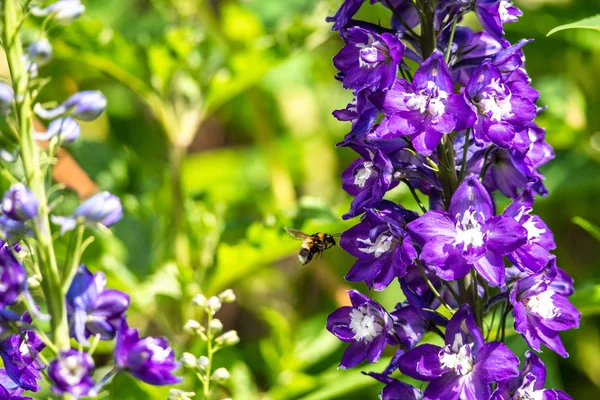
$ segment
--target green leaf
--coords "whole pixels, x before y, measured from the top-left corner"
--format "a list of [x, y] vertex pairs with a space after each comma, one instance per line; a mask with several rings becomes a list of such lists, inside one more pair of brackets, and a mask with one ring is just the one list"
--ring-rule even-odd
[[580, 217], [574, 217], [571, 221], [585, 230], [593, 236], [596, 240], [600, 241], [600, 227], [597, 226]]
[[584, 288], [579, 288], [575, 293], [570, 299], [571, 302], [583, 315], [587, 316], [600, 313], [600, 284]]
[[570, 29], [590, 29], [600, 31], [600, 14], [599, 14], [592, 17], [590, 17], [571, 23], [558, 26], [554, 28], [548, 32], [547, 37], [559, 31]]

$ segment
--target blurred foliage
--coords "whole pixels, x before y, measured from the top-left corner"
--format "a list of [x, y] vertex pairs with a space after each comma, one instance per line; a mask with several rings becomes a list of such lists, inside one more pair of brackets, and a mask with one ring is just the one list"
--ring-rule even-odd
[[[295, 254], [300, 245], [283, 232], [284, 225], [308, 231], [342, 232], [354, 223], [340, 220], [351, 200], [340, 188], [340, 173], [355, 157], [351, 150], [334, 148], [349, 127], [331, 117], [330, 112], [352, 100], [335, 79], [331, 58], [342, 44], [324, 21], [342, 2], [335, 0], [108, 0], [88, 2], [86, 16], [76, 23], [50, 32], [57, 59], [41, 71], [53, 79], [42, 94], [43, 100], [62, 99], [78, 89], [100, 88], [109, 98], [109, 112], [97, 122], [83, 125], [83, 139], [68, 150], [99, 186], [122, 197], [126, 213], [112, 235], [102, 235], [88, 250], [83, 259], [92, 269], [106, 272], [111, 287], [132, 293], [131, 325], [139, 325], [146, 333], [168, 335], [179, 350], [200, 351], [203, 344], [189, 339], [181, 329], [187, 318], [199, 318], [189, 301], [198, 291], [210, 295], [232, 287], [240, 298], [236, 306], [227, 305], [222, 312], [225, 328], [238, 330], [242, 342], [218, 354], [217, 364], [229, 367], [233, 378], [221, 394], [238, 399], [375, 399], [380, 385], [358, 371], [336, 370], [344, 346], [324, 330], [326, 315], [345, 301], [348, 284], [342, 279], [354, 260], [337, 247], [306, 267], [300, 267]], [[518, 23], [506, 26], [511, 42], [524, 37], [536, 39], [526, 47], [527, 68], [548, 109], [539, 119], [558, 155], [544, 170], [551, 195], [538, 201], [535, 208], [556, 234], [558, 263], [575, 278], [578, 291], [573, 300], [585, 311], [581, 329], [563, 335], [572, 357], [563, 361], [547, 351], [542, 356], [549, 367], [548, 384], [568, 390], [575, 399], [592, 399], [600, 390], [600, 276], [598, 242], [585, 230], [600, 223], [597, 209], [600, 187], [600, 33], [592, 30], [567, 30], [546, 38], [551, 28], [582, 19], [600, 7], [600, 0], [515, 0], [525, 13]], [[166, 398], [166, 389], [150, 388], [122, 375], [114, 381], [104, 399]], [[365, 4], [358, 16], [374, 21], [388, 17], [380, 5]], [[400, 290], [392, 288], [373, 296], [388, 308], [401, 300]], [[405, 187], [398, 187], [389, 197], [413, 209], [417, 209]], [[509, 344], [521, 355], [525, 349], [521, 338], [513, 335]], [[100, 347], [97, 363], [100, 367], [108, 358], [109, 347]], [[76, 203], [75, 195], [67, 195], [60, 208], [71, 209]], [[183, 387], [199, 391], [189, 376]], [[584, 218], [587, 224], [573, 224], [572, 217]], [[373, 370], [383, 370], [384, 361]]]

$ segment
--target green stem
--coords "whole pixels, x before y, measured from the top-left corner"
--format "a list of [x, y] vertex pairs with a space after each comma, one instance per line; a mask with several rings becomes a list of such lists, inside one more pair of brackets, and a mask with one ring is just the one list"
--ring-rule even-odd
[[205, 379], [202, 381], [203, 385], [203, 394], [205, 399], [209, 399], [210, 391], [210, 383], [212, 371], [212, 367], [214, 351], [213, 346], [213, 333], [210, 327], [211, 322], [213, 318], [212, 312], [208, 310], [207, 325], [208, 328], [206, 332], [207, 340], [207, 352], [208, 364], [205, 370]]
[[463, 154], [460, 173], [459, 180], [461, 183], [466, 175], [466, 167], [468, 155], [468, 149], [469, 145], [468, 143], [470, 139], [470, 133], [471, 129], [469, 128], [468, 128], [465, 135], [465, 140], [463, 150]]
[[458, 18], [454, 18], [451, 30], [450, 36], [446, 53], [445, 60], [446, 64], [448, 64], [450, 59], [452, 43], [453, 43], [455, 32], [456, 27]]
[[62, 289], [63, 295], [67, 293], [71, 285], [71, 283], [77, 272], [81, 258], [83, 249], [82, 243], [83, 239], [83, 234], [85, 229], [85, 225], [83, 223], [79, 223], [73, 235], [75, 235], [74, 243], [74, 247], [69, 246], [68, 262], [65, 264], [65, 268], [63, 271], [62, 280], [63, 284]]
[[452, 308], [445, 302], [440, 294], [432, 283], [427, 276], [425, 272], [422, 264], [419, 259], [415, 259], [416, 263], [423, 278], [426, 282], [429, 288], [435, 296], [441, 303], [444, 306], [450, 311], [452, 311]]
[[408, 180], [406, 179], [402, 179], [402, 183], [403, 181], [408, 187], [413, 197], [423, 213], [426, 213], [427, 211], [426, 207], [424, 206], [415, 190]]

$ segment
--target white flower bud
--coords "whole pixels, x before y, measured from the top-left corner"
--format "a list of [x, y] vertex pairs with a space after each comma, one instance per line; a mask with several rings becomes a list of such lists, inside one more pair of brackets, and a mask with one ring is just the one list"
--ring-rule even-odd
[[232, 330], [227, 332], [215, 339], [215, 342], [220, 345], [224, 345], [231, 346], [236, 344], [239, 343], [240, 339], [236, 331]]
[[169, 394], [167, 398], [167, 400], [190, 400], [195, 396], [195, 392], [185, 392], [181, 390], [177, 389], [170, 389]]
[[230, 378], [230, 374], [227, 369], [221, 367], [221, 368], [216, 369], [213, 373], [211, 377], [211, 380], [218, 382], [222, 382], [226, 381]]
[[209, 324], [209, 325], [208, 329], [213, 333], [219, 333], [223, 330], [223, 326], [222, 322], [218, 319], [212, 319]]
[[224, 303], [231, 303], [235, 301], [236, 300], [236, 296], [232, 289], [227, 289], [218, 295], [219, 299]]
[[203, 331], [204, 329], [198, 321], [190, 319], [191, 320], [188, 320], [184, 326], [184, 331], [191, 334], [198, 334], [198, 333]]
[[181, 361], [184, 366], [188, 368], [196, 368], [197, 364], [197, 360], [195, 356], [192, 354], [188, 352], [184, 352], [181, 357]]
[[208, 308], [210, 312], [215, 313], [219, 311], [221, 307], [221, 302], [218, 297], [215, 296], [211, 296], [207, 301]]
[[201, 294], [200, 294], [193, 296], [192, 303], [195, 305], [199, 306], [203, 308], [207, 306], [207, 300], [205, 296]]
[[198, 358], [197, 363], [197, 368], [203, 371], [206, 370], [207, 366], [208, 366], [210, 361], [209, 360], [206, 356], [202, 356]]

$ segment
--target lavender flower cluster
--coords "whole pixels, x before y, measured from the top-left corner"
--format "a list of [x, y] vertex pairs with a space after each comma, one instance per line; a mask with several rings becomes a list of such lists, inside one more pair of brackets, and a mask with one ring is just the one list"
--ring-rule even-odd
[[[376, 363], [388, 345], [397, 351], [383, 373], [367, 373], [384, 384], [381, 399], [473, 400], [570, 399], [562, 390], [544, 389], [545, 365], [535, 353], [527, 350], [522, 368], [516, 355], [504, 344], [507, 322], [514, 319], [514, 330], [538, 353], [543, 345], [563, 357], [568, 356], [558, 332], [578, 327], [581, 315], [568, 299], [573, 292], [573, 280], [555, 263], [553, 234], [541, 218], [531, 212], [535, 195], [548, 195], [538, 168], [553, 158], [553, 149], [545, 140], [545, 131], [533, 121], [543, 109], [536, 105], [538, 96], [526, 71], [522, 49], [529, 39], [511, 45], [504, 37], [504, 24], [516, 21], [522, 12], [506, 0], [370, 0], [390, 9], [392, 22], [386, 26], [353, 19], [364, 1], [345, 0], [337, 13], [329, 19], [346, 44], [333, 60], [343, 87], [352, 91], [355, 97], [346, 109], [334, 111], [336, 119], [352, 122], [351, 130], [339, 145], [352, 148], [359, 156], [342, 175], [343, 189], [354, 198], [345, 219], [361, 216], [358, 224], [342, 234], [340, 246], [358, 259], [345, 277], [350, 282], [365, 282], [369, 289], [384, 290], [397, 279], [406, 299], [390, 311], [358, 291], [349, 291], [351, 306], [342, 307], [328, 316], [327, 329], [348, 345], [339, 367], [352, 368], [364, 361]], [[387, 192], [401, 184], [406, 185], [423, 213], [414, 213], [384, 198]], [[459, 24], [469, 12], [474, 12], [484, 30], [477, 32]], [[429, 384], [417, 389], [391, 376], [396, 371]], [[498, 211], [493, 196], [496, 191], [512, 200], [503, 212]], [[444, 346], [420, 343], [428, 331], [443, 338]], [[428, 208], [421, 202], [418, 191], [429, 197]]]
[[[0, 84], [0, 108], [2, 117], [22, 129], [18, 133], [19, 159], [25, 175], [20, 179], [7, 170], [5, 175], [16, 181], [4, 195], [1, 205], [0, 231], [0, 355], [4, 367], [0, 369], [0, 399], [28, 399], [23, 393], [40, 391], [43, 378], [48, 380], [54, 393], [68, 399], [97, 395], [108, 380], [117, 373], [125, 372], [150, 385], [165, 385], [178, 383], [182, 380], [172, 374], [179, 364], [175, 359], [175, 353], [165, 338], [140, 337], [138, 330], [128, 327], [126, 316], [130, 303], [129, 294], [106, 287], [106, 278], [102, 272], [93, 273], [79, 261], [86, 246], [83, 238], [86, 227], [107, 229], [121, 219], [123, 211], [119, 198], [107, 192], [98, 193], [85, 201], [68, 216], [50, 215], [51, 207], [45, 185], [48, 168], [38, 162], [42, 156], [52, 158], [57, 147], [68, 145], [78, 138], [80, 129], [78, 121], [92, 121], [99, 117], [107, 106], [106, 98], [99, 91], [83, 91], [75, 94], [58, 106], [49, 109], [38, 103], [32, 107], [32, 99], [40, 88], [36, 84], [37, 69], [51, 60], [52, 46], [45, 37], [31, 44], [26, 54], [22, 50], [16, 21], [23, 10], [18, 10], [19, 3], [14, 0], [2, 1], [2, 12], [5, 46], [7, 37], [13, 39], [6, 49], [13, 82]], [[29, 2], [31, 15], [46, 18], [44, 26], [52, 22], [66, 24], [79, 17], [85, 9], [79, 0], [59, 0], [43, 8]], [[95, 383], [93, 354], [99, 341], [108, 341], [116, 339], [113, 356], [114, 368]], [[50, 220], [60, 229], [60, 235], [70, 232], [71, 240], [64, 264], [56, 259]], [[46, 133], [34, 133], [31, 128], [34, 113], [40, 119], [50, 121]], [[43, 308], [35, 305], [29, 289], [35, 285], [43, 290]], [[47, 149], [35, 145], [35, 140], [48, 142]], [[14, 311], [19, 308], [28, 310], [22, 317]], [[50, 319], [50, 332], [43, 331], [49, 324], [38, 322]], [[77, 348], [71, 348], [72, 339], [77, 343]]]

